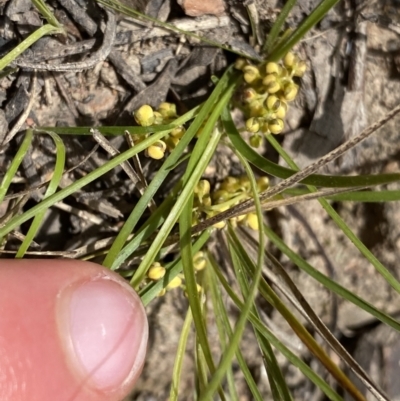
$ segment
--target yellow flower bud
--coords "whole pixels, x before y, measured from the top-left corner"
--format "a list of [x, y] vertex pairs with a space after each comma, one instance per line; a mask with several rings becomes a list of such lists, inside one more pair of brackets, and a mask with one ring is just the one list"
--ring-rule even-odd
[[166, 294], [166, 290], [164, 287], [158, 294], [157, 296], [160, 297], [164, 296]]
[[259, 78], [260, 78], [260, 74], [258, 68], [252, 65], [248, 65], [243, 68], [244, 76], [244, 80], [248, 83], [250, 84], [254, 82]]
[[253, 117], [252, 117], [246, 121], [246, 129], [251, 132], [255, 133], [259, 131], [260, 129], [260, 125], [257, 119]]
[[205, 207], [211, 207], [212, 204], [210, 195], [206, 194], [208, 195], [203, 196], [201, 200], [202, 205]]
[[266, 66], [266, 73], [269, 74], [273, 74], [280, 75], [282, 68], [277, 63], [273, 62], [268, 62]]
[[212, 196], [213, 200], [217, 203], [222, 203], [226, 201], [230, 198], [230, 194], [226, 190], [222, 190], [220, 189], [213, 193]]
[[280, 102], [280, 107], [275, 111], [276, 117], [282, 119], [286, 116], [287, 108], [287, 103], [282, 100]]
[[293, 83], [289, 83], [284, 89], [283, 96], [286, 101], [290, 101], [294, 100], [297, 95], [298, 91], [298, 87], [297, 85]]
[[170, 132], [171, 137], [178, 138], [178, 139], [182, 138], [186, 131], [184, 127], [180, 126], [175, 128]]
[[171, 280], [167, 286], [166, 289], [169, 290], [179, 287], [182, 285], [182, 279], [178, 276], [177, 276]]
[[254, 134], [256, 135], [252, 135], [249, 139], [250, 145], [254, 148], [259, 148], [261, 146], [262, 142], [262, 136], [260, 135]]
[[193, 256], [193, 260], [194, 268], [196, 271], [200, 271], [204, 269], [205, 268], [207, 263], [204, 252], [200, 251]]
[[283, 120], [279, 119], [272, 119], [268, 124], [268, 128], [270, 132], [274, 134], [278, 134], [281, 133], [284, 127], [284, 125]]
[[248, 64], [246, 60], [247, 59], [241, 58], [236, 59], [236, 60], [234, 64], [234, 68], [239, 70], [243, 70], [244, 67]]
[[246, 221], [246, 225], [247, 225], [252, 229], [258, 231], [259, 229], [259, 222], [256, 214], [254, 213], [249, 213], [247, 216]]
[[225, 221], [220, 221], [222, 222], [219, 222], [213, 225], [213, 227], [219, 229], [223, 229], [226, 225]]
[[202, 198], [210, 193], [210, 184], [208, 180], [200, 180], [194, 189], [194, 193], [197, 194], [198, 194], [199, 198]]
[[231, 193], [235, 193], [239, 188], [239, 180], [235, 177], [231, 176], [227, 176], [223, 181], [221, 184], [220, 189], [226, 190], [227, 192]]
[[166, 269], [157, 262], [156, 263], [155, 261], [148, 271], [147, 275], [151, 280], [156, 281], [164, 277], [165, 273], [166, 273]]
[[167, 146], [168, 151], [172, 151], [178, 144], [180, 140], [179, 138], [175, 137], [167, 137], [165, 140], [166, 148]]
[[291, 52], [288, 52], [285, 57], [284, 56], [283, 62], [286, 67], [293, 67], [297, 61], [297, 57]]
[[277, 96], [273, 95], [268, 96], [268, 97], [266, 101], [266, 105], [269, 110], [275, 112], [278, 110], [281, 105], [281, 101], [280, 100]]
[[241, 221], [242, 223], [243, 219], [244, 221], [247, 215], [243, 214], [244, 215], [240, 215], [236, 217], [237, 221], [238, 222], [240, 223]]
[[157, 111], [165, 118], [175, 118], [177, 117], [176, 106], [175, 104], [166, 102], [164, 102], [160, 104]]
[[257, 188], [259, 192], [265, 191], [265, 190], [269, 188], [269, 178], [265, 176], [264, 176], [257, 179]]
[[281, 88], [281, 86], [277, 79], [276, 75], [272, 74], [268, 74], [263, 80], [263, 83], [265, 86], [268, 93], [272, 94], [278, 92]]
[[302, 77], [304, 74], [307, 68], [306, 63], [303, 61], [299, 61], [294, 70], [293, 75], [298, 77]]
[[246, 88], [243, 92], [242, 96], [243, 102], [248, 103], [250, 103], [258, 97], [258, 95], [254, 88]]
[[158, 140], [153, 145], [149, 146], [146, 150], [146, 156], [147, 156], [156, 160], [163, 158], [166, 150], [166, 145], [164, 141]]
[[142, 126], [150, 126], [154, 124], [155, 119], [154, 112], [151, 106], [147, 105], [142, 105], [138, 110], [134, 112], [134, 117], [137, 123]]
[[249, 113], [251, 117], [261, 117], [266, 114], [268, 113], [268, 111], [263, 105], [261, 101], [255, 101], [249, 105]]
[[154, 111], [154, 116], [155, 120], [154, 121], [154, 125], [159, 125], [164, 124], [164, 118], [161, 113], [157, 112], [159, 111]]

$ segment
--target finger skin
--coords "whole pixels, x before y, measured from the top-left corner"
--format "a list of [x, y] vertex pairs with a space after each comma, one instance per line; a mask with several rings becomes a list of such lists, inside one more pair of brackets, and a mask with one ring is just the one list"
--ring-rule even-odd
[[[147, 322], [139, 298], [127, 284], [116, 274], [98, 265], [87, 262], [64, 260], [0, 260], [0, 400], [15, 401], [117, 401], [122, 399], [130, 392], [142, 369], [147, 337]], [[110, 279], [121, 284], [122, 291], [126, 291], [142, 311], [137, 327], [144, 339], [138, 359], [140, 364], [139, 369], [118, 388], [100, 391], [90, 384], [90, 378], [84, 377], [77, 371], [68, 356], [63, 338], [65, 334], [60, 323], [63, 318], [60, 306], [60, 300], [67, 289], [77, 283], [103, 278]]]

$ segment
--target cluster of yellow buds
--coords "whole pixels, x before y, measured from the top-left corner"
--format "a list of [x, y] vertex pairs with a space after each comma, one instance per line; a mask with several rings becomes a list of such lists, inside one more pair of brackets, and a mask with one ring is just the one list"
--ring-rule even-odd
[[[243, 201], [252, 198], [252, 192], [250, 182], [247, 176], [237, 177], [228, 176], [222, 182], [217, 190], [210, 194], [210, 183], [206, 180], [201, 180], [195, 189], [195, 197], [193, 213], [193, 225], [197, 224], [204, 216], [209, 218], [219, 213], [229, 209]], [[249, 213], [229, 219], [233, 225], [241, 224], [255, 230], [259, 230], [258, 220], [255, 213]], [[267, 177], [260, 177], [257, 181], [257, 192], [261, 192], [265, 190], [269, 187], [269, 181]], [[226, 222], [220, 222], [215, 225], [216, 228], [223, 228]]]
[[[134, 112], [135, 121], [140, 125], [145, 127], [155, 125], [166, 125], [171, 123], [178, 117], [175, 104], [164, 102], [159, 105], [158, 110], [154, 110], [150, 105], [144, 105]], [[167, 150], [172, 151], [177, 145], [185, 132], [183, 125], [175, 128], [165, 137], [161, 140], [156, 141], [155, 143], [146, 149], [145, 154], [149, 157], [157, 160], [163, 158]], [[148, 133], [147, 135], [133, 135], [134, 143], [138, 143], [148, 137]]]
[[302, 77], [306, 69], [306, 64], [295, 55], [289, 51], [280, 63], [268, 62], [257, 66], [250, 64], [246, 59], [238, 59], [235, 64], [235, 67], [243, 72], [243, 76], [245, 83], [241, 91], [242, 108], [244, 112], [246, 120], [246, 130], [252, 133], [250, 140], [251, 147], [259, 147], [262, 142], [262, 134], [278, 134], [282, 132], [284, 127], [284, 121], [288, 108], [288, 102], [292, 101], [296, 98], [299, 88], [295, 81], [295, 77]]
[[[153, 262], [149, 269], [147, 273], [147, 278], [152, 281], [156, 281], [160, 280], [165, 276], [166, 272], [166, 270], [164, 266], [163, 266], [158, 262]], [[178, 275], [170, 281], [166, 287], [162, 289], [162, 290], [159, 294], [159, 296], [163, 296], [166, 292], [166, 291], [174, 289], [182, 286], [182, 276]]]
[[[158, 262], [153, 262], [147, 273], [147, 278], [152, 281], [157, 281], [161, 279], [165, 276], [166, 272], [166, 268]], [[184, 278], [182, 274], [179, 274], [171, 280], [166, 287], [162, 289], [158, 296], [163, 296], [168, 291], [179, 287], [186, 291], [186, 289], [183, 283]], [[194, 268], [196, 273], [203, 270], [206, 266], [207, 263], [205, 255], [203, 251], [198, 251], [193, 257], [193, 262]], [[197, 289], [199, 293], [203, 288], [197, 283]], [[187, 295], [185, 291], [186, 297]]]

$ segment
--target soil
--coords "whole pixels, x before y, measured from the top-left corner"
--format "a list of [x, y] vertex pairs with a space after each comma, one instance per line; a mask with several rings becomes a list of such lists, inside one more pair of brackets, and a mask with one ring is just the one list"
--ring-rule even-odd
[[[202, 102], [213, 89], [211, 75], [219, 76], [237, 56], [190, 37], [186, 37], [117, 13], [115, 39], [108, 57], [81, 71], [38, 71], [35, 76], [30, 68], [16, 68], [0, 80], [0, 142], [4, 141], [0, 155], [0, 177], [7, 170], [27, 127], [134, 125], [132, 112], [145, 102], [155, 107], [166, 100], [176, 103], [180, 114]], [[301, 168], [310, 164], [381, 117], [400, 102], [400, 7], [396, 1], [382, 0], [367, 2], [350, 0], [340, 2], [294, 49], [307, 62], [308, 70], [302, 81], [300, 95], [290, 110], [285, 130], [279, 139]], [[400, 297], [375, 270], [329, 218], [316, 200], [266, 213], [266, 220], [291, 248], [317, 269], [380, 309], [396, 317], [400, 315]], [[333, 295], [296, 267], [270, 243], [267, 248], [278, 258], [317, 313], [393, 400], [400, 399], [399, 377], [400, 336], [354, 306]], [[49, 212], [31, 251], [48, 252], [50, 258], [116, 234], [137, 198], [130, 181], [120, 167], [87, 187]], [[124, 0], [124, 4], [253, 57], [260, 57], [261, 44], [253, 36], [245, 4], [258, 15], [258, 34], [262, 39], [283, 7], [280, 1], [258, 0], [242, 2], [225, 0], [223, 13], [207, 14], [194, 18], [174, 0]], [[104, 10], [92, 2], [55, 0], [49, 3], [56, 16], [68, 31], [68, 37], [44, 37], [27, 50], [19, 60], [57, 65], [89, 60], [102, 47], [105, 34], [111, 23]], [[142, 377], [129, 399], [146, 401], [168, 399], [175, 354], [188, 303], [181, 291], [172, 291], [149, 304], [150, 338], [148, 357]], [[354, 232], [396, 278], [400, 279], [400, 213], [397, 202], [377, 203], [336, 202], [332, 205]], [[394, 118], [369, 139], [325, 169], [324, 174], [372, 174], [400, 171], [400, 145], [399, 118]], [[0, 52], [2, 56], [43, 23], [29, 0], [0, 0]], [[50, 176], [54, 161], [54, 144], [47, 136], [37, 136], [17, 178], [13, 182], [9, 194], [36, 187]], [[67, 168], [80, 166], [62, 179], [62, 188], [110, 159], [105, 151], [96, 149], [88, 160], [81, 162], [97, 146], [91, 136], [63, 136], [67, 151]], [[257, 344], [251, 332], [247, 330], [242, 342], [242, 349], [265, 399], [271, 399], [270, 389]], [[242, 174], [240, 163], [222, 146], [204, 175], [214, 184], [226, 176]], [[278, 359], [296, 399], [324, 400], [324, 396], [307, 382], [300, 373], [278, 355]], [[286, 345], [309, 362], [310, 356], [279, 315], [266, 307], [266, 315], [275, 331], [286, 337]], [[182, 399], [193, 399], [195, 364], [192, 351], [185, 356], [180, 393]], [[299, 0], [288, 19], [287, 26], [294, 28], [316, 7], [318, 0]], [[44, 190], [33, 191], [19, 207], [25, 211], [40, 200]], [[142, 158], [143, 169], [149, 181], [157, 169], [159, 162]], [[251, 395], [234, 365], [241, 400], [251, 400]], [[16, 233], [10, 239], [3, 255], [8, 258], [21, 242]], [[122, 136], [110, 138], [110, 143], [120, 151], [128, 147]], [[84, 43], [90, 49], [62, 58], [69, 44], [77, 50]], [[24, 116], [16, 135], [11, 139], [10, 133], [28, 107], [30, 113]], [[15, 205], [11, 196], [0, 207], [0, 215]], [[263, 153], [277, 162], [279, 157], [266, 146]], [[210, 341], [217, 340], [217, 332], [210, 321]], [[166, 185], [157, 196], [157, 203], [171, 189]], [[312, 367], [327, 379], [326, 371], [310, 361]], [[399, 189], [395, 182], [380, 189]], [[195, 347], [192, 334], [187, 350]], [[358, 2], [362, 12], [353, 11]], [[212, 247], [219, 256], [219, 244]], [[26, 233], [26, 226], [21, 226], [19, 232]], [[232, 320], [236, 316], [232, 307]]]

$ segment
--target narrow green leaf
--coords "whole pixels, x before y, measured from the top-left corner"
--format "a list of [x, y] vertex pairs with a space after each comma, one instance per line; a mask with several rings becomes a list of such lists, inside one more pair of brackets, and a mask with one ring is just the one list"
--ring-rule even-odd
[[[259, 155], [255, 150], [251, 148], [241, 136], [232, 120], [231, 116], [229, 112], [224, 111], [221, 117], [227, 134], [235, 148], [252, 164], [261, 170], [276, 177], [284, 179], [296, 173], [296, 171], [278, 165]], [[369, 175], [347, 176], [333, 176], [313, 174], [301, 181], [302, 184], [312, 185], [326, 187], [342, 188], [343, 187], [357, 187], [377, 185], [400, 181], [400, 173], [392, 174]]]
[[[202, 156], [201, 160], [195, 168], [192, 174], [188, 179], [186, 183], [184, 181], [182, 191], [170, 213], [155, 239], [149, 249], [132, 280], [132, 284], [136, 289], [145, 275], [156, 254], [166, 239], [172, 229], [189, 197], [200, 178], [204, 170], [212, 156], [218, 143], [221, 134], [216, 130], [213, 134]], [[202, 131], [202, 136], [207, 134], [215, 124], [225, 106], [230, 100], [235, 88], [236, 78], [234, 78], [225, 90], [220, 99], [214, 107]]]
[[[292, 399], [288, 388], [269, 342], [265, 340], [255, 328], [255, 334], [262, 352], [270, 385], [273, 398], [275, 401], [279, 401], [283, 400], [287, 401], [291, 401]], [[249, 288], [247, 280], [248, 274], [248, 269], [243, 265], [244, 257], [240, 258], [238, 254], [244, 250], [237, 248], [232, 238], [237, 238], [235, 232], [230, 228], [228, 238], [229, 244], [229, 248], [232, 261], [242, 294], [243, 298], [247, 300]], [[251, 311], [259, 320], [259, 318], [255, 302], [252, 307]], [[253, 273], [249, 276], [252, 277]]]
[[269, 53], [274, 46], [283, 27], [290, 12], [294, 6], [297, 2], [297, 0], [288, 0], [283, 7], [280, 12], [278, 17], [275, 22], [270, 32], [267, 36], [266, 40], [263, 47], [263, 52]]
[[[216, 318], [221, 318], [225, 332], [231, 342], [232, 332], [227, 312], [225, 308], [219, 288], [217, 285], [217, 278], [213, 270], [217, 269], [222, 270], [217, 264], [212, 255], [209, 252], [207, 258], [208, 264], [206, 272], [208, 280], [207, 281], [211, 290], [211, 294], [214, 302], [216, 303], [215, 312]], [[254, 400], [259, 401], [263, 401], [263, 398], [260, 393], [258, 387], [242, 354], [239, 347], [236, 352], [236, 356], [240, 369], [241, 369], [245, 379], [253, 396]]]
[[183, 325], [175, 359], [174, 364], [172, 379], [169, 401], [177, 401], [179, 392], [179, 386], [182, 369], [184, 356], [186, 350], [187, 342], [190, 332], [191, 325], [193, 320], [192, 316], [191, 309], [189, 308], [186, 315], [185, 320]]
[[[0, 203], [2, 203], [10, 185], [21, 163], [31, 144], [33, 136], [33, 131], [28, 129], [22, 142], [9, 167], [6, 171], [2, 181], [0, 185]], [[4, 234], [0, 234], [1, 238]]]
[[323, 0], [309, 15], [297, 28], [287, 39], [279, 43], [279, 46], [275, 47], [271, 54], [269, 56], [269, 60], [274, 61], [278, 61], [289, 51], [302, 39], [303, 39], [307, 32], [313, 28], [329, 11], [332, 8], [340, 1], [338, 0]]
[[168, 134], [164, 131], [159, 133], [154, 134], [141, 142], [136, 146], [120, 154], [100, 167], [74, 182], [74, 183], [52, 195], [22, 214], [14, 217], [5, 226], [0, 228], [0, 237], [4, 236], [17, 227], [36, 215], [38, 213], [50, 207], [95, 180], [122, 163], [145, 149], [159, 139]]
[[[326, 394], [328, 398], [334, 401], [343, 401], [343, 399], [319, 376], [304, 362], [294, 354], [278, 340], [266, 326], [250, 311], [249, 320], [259, 332], [263, 336], [276, 348], [295, 366], [307, 377]], [[243, 307], [243, 302], [241, 302], [235, 291], [230, 286], [220, 271], [217, 268], [214, 272], [228, 294], [240, 311]]]
[[265, 225], [264, 226], [264, 232], [273, 244], [301, 269], [327, 288], [342, 298], [345, 299], [361, 308], [385, 324], [386, 324], [398, 331], [400, 331], [400, 323], [388, 315], [376, 308], [371, 304], [356, 295], [332, 280], [314, 268], [296, 253], [289, 248], [274, 232], [272, 229]]
[[64, 31], [60, 28], [49, 24], [46, 24], [35, 31], [5, 55], [0, 61], [0, 72], [9, 64], [13, 61], [27, 49], [31, 46], [42, 37], [46, 35], [51, 34], [61, 33]]
[[[148, 204], [169, 173], [171, 168], [177, 163], [189, 143], [197, 133], [204, 121], [210, 113], [221, 94], [224, 91], [231, 80], [231, 70], [228, 70], [223, 76], [217, 86], [208, 99], [203, 105], [189, 128], [181, 139], [177, 146], [166, 159], [158, 171], [132, 211], [114, 242], [103, 263], [104, 266], [113, 269], [118, 268], [132, 252], [132, 241], [122, 249], [128, 237], [134, 230], [137, 223], [147, 207]], [[136, 276], [143, 277], [145, 271], [140, 271]], [[134, 286], [138, 283], [131, 282]]]
[[[390, 272], [372, 253], [359, 239], [352, 231], [345, 222], [328, 202], [323, 197], [317, 200], [336, 224], [357, 248], [367, 259], [391, 286], [400, 294], [400, 283]], [[275, 148], [288, 164], [295, 170], [299, 170], [296, 164], [274, 138], [270, 134], [267, 139]], [[318, 190], [314, 187], [309, 187], [309, 191], [314, 192]]]
[[[51, 196], [57, 189], [63, 174], [65, 163], [65, 148], [64, 144], [58, 135], [53, 133], [49, 133], [55, 144], [56, 148], [56, 161], [52, 177], [45, 193], [44, 198]], [[29, 247], [39, 229], [45, 214], [47, 210], [43, 210], [35, 216], [28, 231], [24, 240], [20, 246], [16, 255], [15, 258], [22, 258]]]

